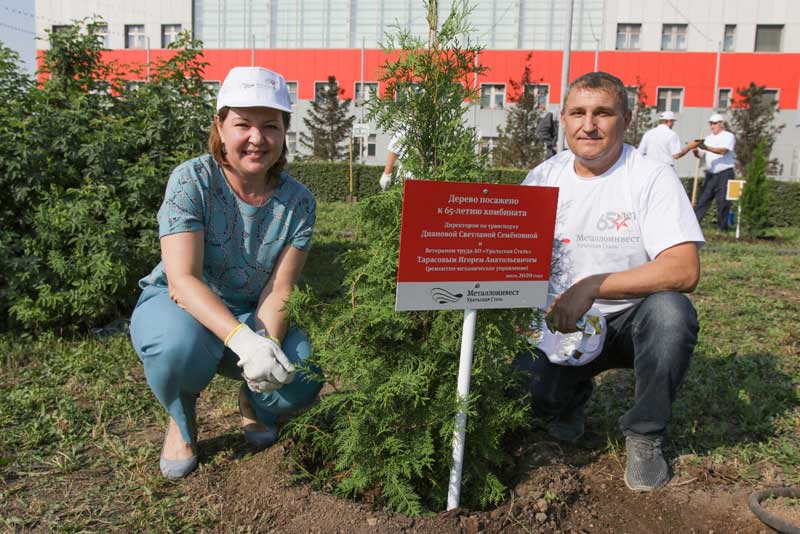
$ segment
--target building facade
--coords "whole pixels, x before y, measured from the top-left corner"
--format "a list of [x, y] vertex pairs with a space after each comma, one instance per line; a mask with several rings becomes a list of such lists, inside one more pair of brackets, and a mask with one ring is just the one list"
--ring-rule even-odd
[[[680, 117], [674, 128], [684, 141], [708, 134], [707, 117], [716, 110], [728, 114], [737, 89], [752, 82], [766, 86], [779, 105], [778, 122], [786, 125], [772, 150], [783, 166], [782, 178], [800, 177], [800, 4], [795, 0], [708, 0], [701, 4], [687, 0], [573, 0], [570, 79], [596, 68], [618, 75], [633, 92], [643, 90], [650, 105], [674, 111]], [[427, 35], [426, 9], [420, 0], [185, 0], [166, 3], [148, 0], [132, 3], [121, 0], [36, 0], [37, 37], [77, 19], [99, 14], [106, 21], [108, 54], [125, 62], [144, 62], [166, 52], [160, 51], [182, 30], [188, 29], [205, 44], [208, 83], [219, 83], [232, 66], [256, 64], [281, 72], [287, 78], [297, 114], [288, 138], [292, 153], [303, 152], [297, 144], [304, 125], [300, 118], [329, 75], [335, 75], [345, 98], [355, 98], [352, 113], [361, 118], [360, 97], [381, 89], [377, 80], [386, 55], [380, 47], [398, 26], [419, 35]], [[492, 147], [513, 98], [509, 81], [520, 79], [526, 62], [531, 65], [536, 92], [543, 104], [554, 111], [559, 110], [563, 44], [569, 0], [481, 0], [470, 15], [474, 38], [486, 47], [479, 59], [489, 70], [475, 82], [481, 96], [466, 116], [480, 131], [483, 146]], [[383, 163], [390, 134], [372, 129], [363, 154], [367, 163]], [[679, 174], [693, 175], [694, 159], [690, 155], [679, 162]], [[450, 1], [439, 0], [440, 21], [449, 13]]]

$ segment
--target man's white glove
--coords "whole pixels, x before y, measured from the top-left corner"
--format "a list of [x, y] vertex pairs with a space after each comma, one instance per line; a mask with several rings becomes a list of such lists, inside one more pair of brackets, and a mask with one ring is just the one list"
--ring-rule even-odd
[[243, 375], [250, 389], [254, 391], [266, 392], [275, 390], [294, 381], [295, 368], [288, 359], [277, 342], [270, 338], [264, 337], [255, 332], [243, 323], [230, 335], [225, 344], [240, 358], [237, 365], [243, 369]]
[[384, 172], [379, 180], [379, 184], [382, 190], [385, 191], [389, 188], [390, 184], [391, 186], [392, 177], [391, 173], [386, 173]]

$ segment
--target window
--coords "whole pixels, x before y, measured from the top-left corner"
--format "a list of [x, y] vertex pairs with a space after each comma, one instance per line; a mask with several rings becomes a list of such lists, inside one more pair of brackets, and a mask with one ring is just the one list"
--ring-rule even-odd
[[731, 104], [731, 100], [732, 90], [729, 88], [723, 88], [718, 91], [718, 101], [717, 110], [726, 110], [730, 108]]
[[640, 47], [640, 40], [641, 24], [618, 24], [617, 29], [616, 50], [638, 50]]
[[320, 102], [323, 97], [323, 93], [330, 90], [332, 84], [333, 88], [338, 89], [338, 82], [331, 83], [327, 81], [323, 82], [315, 82], [315, 101]]
[[147, 46], [144, 25], [125, 25], [125, 48], [146, 48]]
[[549, 85], [545, 84], [525, 84], [524, 91], [525, 96], [533, 96], [537, 106], [547, 106], [549, 102]]
[[287, 131], [287, 137], [286, 141], [288, 150], [290, 154], [297, 154], [297, 132]]
[[779, 93], [777, 89], [765, 89], [762, 94], [761, 98], [766, 100], [771, 103], [777, 105], [779, 97]]
[[67, 25], [52, 25], [51, 28], [51, 33], [53, 34], [65, 31], [66, 30], [71, 26]]
[[725, 25], [723, 40], [723, 51], [735, 51], [736, 29], [736, 25]]
[[661, 50], [686, 50], [687, 46], [687, 24], [664, 24], [663, 27], [662, 33]]
[[657, 95], [657, 111], [660, 112], [667, 111], [680, 112], [681, 106], [682, 93], [683, 89], [681, 88], [659, 88]]
[[[376, 134], [370, 134], [367, 139], [366, 144], [366, 156], [370, 157], [374, 157], [376, 154], [376, 141], [377, 137]], [[363, 140], [363, 138], [353, 138], [354, 146], [354, 157], [360, 157], [361, 153], [361, 143]]]
[[410, 92], [419, 90], [419, 83], [412, 83], [409, 85], [401, 85], [399, 83], [396, 87], [396, 102], [403, 102], [407, 97]]
[[756, 29], [755, 52], [777, 52], [781, 51], [781, 46], [783, 25], [757, 25]]
[[291, 82], [286, 82], [286, 85], [289, 96], [290, 101], [293, 105], [297, 103], [298, 82], [294, 81], [289, 81]]
[[480, 107], [483, 109], [502, 109], [504, 104], [505, 96], [505, 84], [481, 84], [480, 90], [481, 96], [481, 100]]
[[355, 101], [357, 105], [362, 105], [369, 100], [372, 96], [377, 94], [378, 90], [378, 82], [365, 82], [363, 90], [362, 92], [361, 82], [355, 82]]
[[633, 111], [636, 107], [638, 99], [639, 91], [639, 86], [626, 86], [626, 93], [628, 106], [628, 110]]
[[167, 48], [170, 43], [177, 41], [179, 35], [181, 31], [181, 24], [161, 24], [161, 48]]
[[110, 48], [109, 40], [108, 25], [104, 23], [96, 23], [95, 26], [97, 37], [99, 42], [103, 48]]
[[491, 165], [492, 161], [492, 153], [497, 144], [498, 138], [496, 137], [482, 137], [480, 144], [480, 153], [488, 156], [489, 162]]
[[126, 91], [135, 91], [139, 89], [140, 87], [144, 86], [146, 82], [144, 81], [136, 80], [138, 81], [128, 81], [125, 83], [125, 87]]

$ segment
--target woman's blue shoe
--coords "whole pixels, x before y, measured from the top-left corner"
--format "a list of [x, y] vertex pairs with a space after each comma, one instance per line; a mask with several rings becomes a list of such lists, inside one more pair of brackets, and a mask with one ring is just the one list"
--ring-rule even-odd
[[[259, 422], [257, 423], [250, 423], [242, 427], [245, 439], [249, 444], [259, 450], [267, 448], [276, 442], [277, 438], [277, 427]], [[246, 385], [243, 383], [239, 391], [238, 402], [239, 412], [244, 424], [244, 418], [255, 421], [259, 421], [258, 420], [250, 404], [245, 391]]]

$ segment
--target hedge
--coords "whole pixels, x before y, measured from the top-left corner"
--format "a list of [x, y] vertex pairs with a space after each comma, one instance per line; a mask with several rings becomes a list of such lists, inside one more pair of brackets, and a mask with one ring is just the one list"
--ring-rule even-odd
[[[313, 192], [319, 201], [343, 201], [349, 194], [349, 171], [347, 163], [292, 162], [288, 169], [290, 174], [303, 183]], [[800, 182], [789, 182], [769, 180], [769, 210], [770, 222], [777, 227], [800, 227]], [[353, 165], [353, 193], [356, 198], [363, 198], [379, 193], [378, 180], [383, 171], [383, 167], [376, 165]], [[520, 184], [527, 174], [527, 170], [503, 168], [492, 168], [487, 171], [486, 183]], [[691, 192], [693, 178], [684, 176], [681, 180], [689, 196]]]

